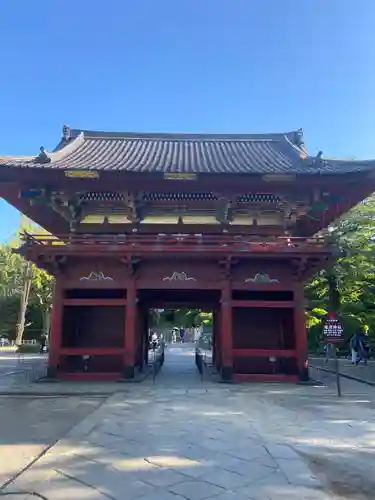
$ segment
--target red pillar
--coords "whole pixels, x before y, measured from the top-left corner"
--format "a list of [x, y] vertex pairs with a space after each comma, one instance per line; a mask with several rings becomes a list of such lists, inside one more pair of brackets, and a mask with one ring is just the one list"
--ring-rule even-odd
[[212, 310], [212, 326], [213, 324], [212, 333], [212, 363], [214, 367], [215, 365], [216, 367], [218, 350], [217, 351], [218, 331], [217, 333], [218, 327], [217, 321], [218, 319], [218, 315], [216, 310]]
[[125, 322], [124, 345], [125, 350], [124, 363], [124, 369], [123, 374], [124, 378], [134, 378], [134, 372], [136, 353], [136, 338], [137, 302], [135, 281], [133, 279], [128, 282], [127, 293], [126, 318]]
[[221, 364], [221, 374], [223, 380], [231, 380], [233, 373], [232, 341], [232, 294], [230, 281], [228, 279], [225, 283], [222, 289], [221, 300], [220, 326], [221, 354], [222, 363]]
[[300, 381], [306, 381], [309, 379], [308, 370], [308, 346], [307, 341], [306, 318], [304, 301], [303, 286], [298, 285], [295, 290], [295, 297], [294, 320], [295, 340], [297, 355], [297, 362]]
[[58, 367], [60, 355], [60, 350], [62, 342], [62, 331], [63, 309], [63, 289], [61, 283], [61, 278], [57, 277], [56, 280], [53, 293], [53, 299], [51, 315], [51, 320], [48, 351], [48, 377], [55, 377]]

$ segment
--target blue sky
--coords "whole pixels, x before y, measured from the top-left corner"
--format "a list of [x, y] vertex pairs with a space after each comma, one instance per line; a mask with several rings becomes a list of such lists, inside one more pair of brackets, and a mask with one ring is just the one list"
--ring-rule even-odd
[[[59, 140], [63, 123], [78, 128], [126, 131], [244, 132], [278, 132], [303, 127], [308, 148], [313, 153], [319, 150], [330, 156], [374, 158], [375, 74], [374, 54], [375, 40], [375, 0], [185, 0], [65, 0], [61, 2], [46, 0], [9, 0], [1, 2], [0, 58], [2, 73], [0, 87], [0, 155], [37, 153], [41, 145], [51, 150]], [[1, 200], [0, 240], [9, 236], [17, 227], [19, 215]]]

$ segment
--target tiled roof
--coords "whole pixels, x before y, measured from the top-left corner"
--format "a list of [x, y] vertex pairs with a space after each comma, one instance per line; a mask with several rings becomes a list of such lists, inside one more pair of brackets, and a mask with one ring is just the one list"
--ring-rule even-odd
[[307, 155], [301, 139], [301, 130], [283, 134], [224, 135], [198, 134], [178, 134], [114, 133], [80, 130], [70, 130], [64, 126], [64, 137], [54, 152], [48, 153], [43, 151], [36, 157], [0, 157], [0, 166], [68, 170], [84, 169], [106, 171], [181, 173], [265, 174], [336, 174], [370, 170], [375, 169], [375, 161], [357, 161], [327, 160], [320, 157], [314, 158]]

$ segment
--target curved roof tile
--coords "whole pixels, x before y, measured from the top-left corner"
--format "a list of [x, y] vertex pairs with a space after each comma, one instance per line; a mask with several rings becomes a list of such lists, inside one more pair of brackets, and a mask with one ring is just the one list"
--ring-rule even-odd
[[308, 156], [299, 139], [300, 131], [278, 134], [185, 134], [127, 133], [78, 130], [69, 130], [69, 138], [62, 140], [54, 152], [47, 153], [49, 161], [41, 161], [41, 157], [0, 157], [0, 166], [27, 168], [82, 169], [109, 171], [146, 172], [248, 174], [336, 174], [371, 170], [375, 168], [375, 160], [367, 162], [317, 159]]

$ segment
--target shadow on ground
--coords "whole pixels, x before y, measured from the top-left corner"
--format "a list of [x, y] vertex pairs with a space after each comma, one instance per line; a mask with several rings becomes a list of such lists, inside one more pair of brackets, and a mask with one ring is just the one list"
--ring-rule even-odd
[[41, 397], [0, 397], [0, 420], [1, 424], [0, 441], [0, 486], [7, 482], [10, 478], [17, 474], [49, 446], [65, 436], [72, 427], [96, 409], [103, 402], [105, 398], [79, 397], [53, 397], [48, 395]]

